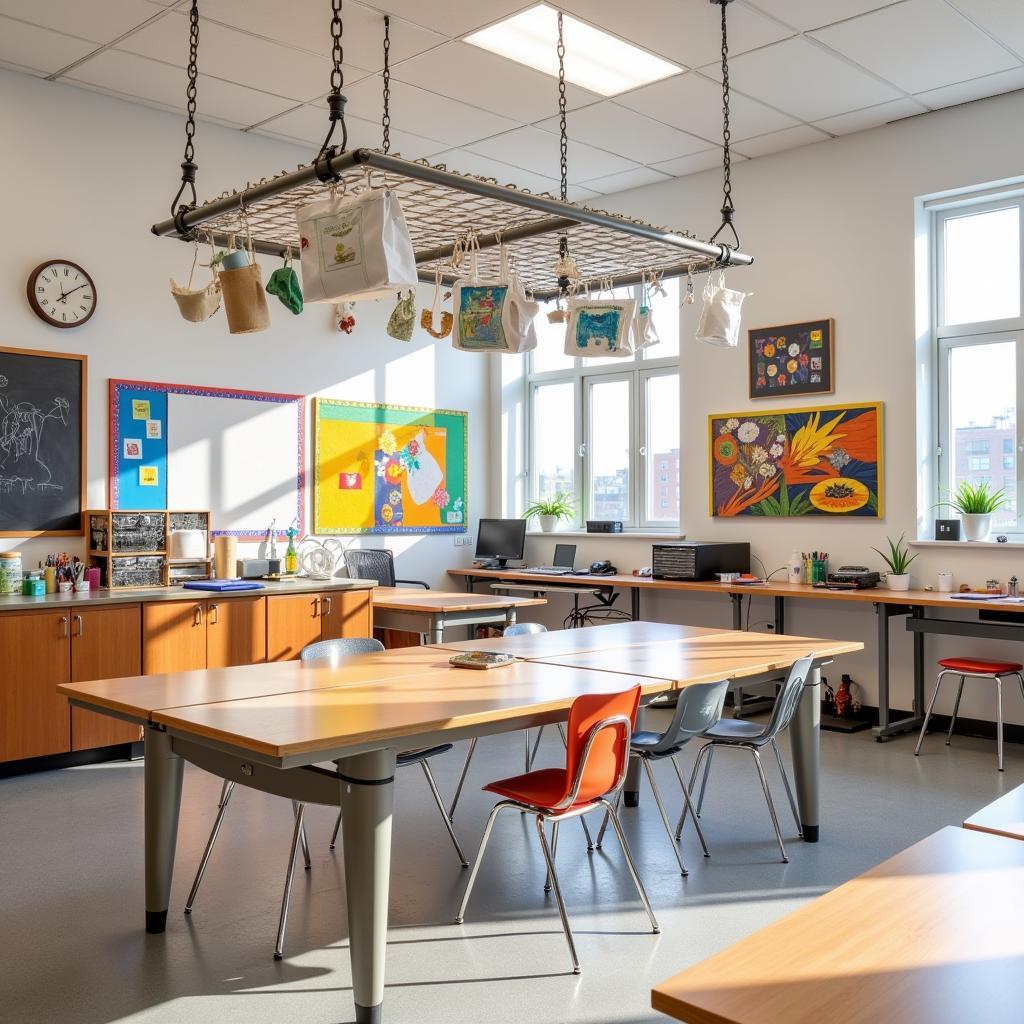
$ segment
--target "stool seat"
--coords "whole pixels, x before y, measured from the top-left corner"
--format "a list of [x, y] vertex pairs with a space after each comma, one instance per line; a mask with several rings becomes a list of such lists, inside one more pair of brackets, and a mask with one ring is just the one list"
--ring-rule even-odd
[[939, 660], [938, 664], [946, 669], [968, 673], [978, 673], [988, 675], [995, 675], [1019, 672], [1024, 669], [1024, 665], [1019, 663], [972, 658], [949, 658]]

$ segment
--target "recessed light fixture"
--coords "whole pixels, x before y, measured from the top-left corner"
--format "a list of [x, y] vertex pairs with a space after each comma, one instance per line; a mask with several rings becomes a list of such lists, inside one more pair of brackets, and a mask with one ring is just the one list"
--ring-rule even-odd
[[[683, 68], [568, 15], [563, 14], [566, 81], [604, 96], [612, 96], [680, 73]], [[466, 42], [553, 76], [558, 75], [557, 38], [557, 10], [542, 3], [465, 37]]]

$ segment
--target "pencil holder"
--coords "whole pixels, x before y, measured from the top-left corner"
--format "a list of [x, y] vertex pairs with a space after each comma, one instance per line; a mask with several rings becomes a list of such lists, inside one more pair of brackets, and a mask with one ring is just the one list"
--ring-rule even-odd
[[811, 559], [811, 583], [826, 583], [828, 574], [828, 563], [827, 559]]

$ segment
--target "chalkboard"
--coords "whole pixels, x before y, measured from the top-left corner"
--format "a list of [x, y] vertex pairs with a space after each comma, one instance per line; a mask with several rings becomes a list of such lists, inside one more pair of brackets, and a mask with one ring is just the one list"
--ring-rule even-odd
[[0, 536], [77, 535], [83, 534], [87, 356], [20, 349], [0, 348]]

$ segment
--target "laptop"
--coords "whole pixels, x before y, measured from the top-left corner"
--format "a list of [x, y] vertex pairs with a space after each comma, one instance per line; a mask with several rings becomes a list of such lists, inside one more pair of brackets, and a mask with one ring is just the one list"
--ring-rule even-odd
[[568, 575], [574, 573], [574, 566], [576, 550], [576, 544], [556, 544], [552, 565], [532, 567], [526, 571], [551, 575]]

